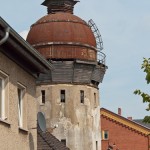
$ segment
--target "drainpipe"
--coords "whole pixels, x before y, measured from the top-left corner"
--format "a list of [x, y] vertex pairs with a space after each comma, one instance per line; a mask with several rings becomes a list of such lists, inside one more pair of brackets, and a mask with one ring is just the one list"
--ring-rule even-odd
[[147, 135], [148, 139], [148, 150], [150, 149], [150, 134]]
[[6, 42], [9, 36], [9, 34], [10, 28], [8, 26], [5, 30], [5, 35], [0, 41], [0, 45], [1, 45]]

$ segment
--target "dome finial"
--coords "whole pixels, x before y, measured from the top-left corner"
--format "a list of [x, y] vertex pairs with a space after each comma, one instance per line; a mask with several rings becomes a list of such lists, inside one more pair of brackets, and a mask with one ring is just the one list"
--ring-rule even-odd
[[48, 7], [48, 14], [52, 13], [61, 12], [68, 12], [73, 14], [74, 5], [78, 2], [80, 1], [77, 0], [46, 0], [41, 4]]

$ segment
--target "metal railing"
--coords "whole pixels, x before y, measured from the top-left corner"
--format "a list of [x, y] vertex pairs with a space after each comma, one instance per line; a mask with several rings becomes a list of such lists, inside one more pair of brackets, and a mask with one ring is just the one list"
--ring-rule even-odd
[[105, 48], [103, 48], [103, 44], [102, 37], [96, 25], [92, 19], [91, 18], [88, 22], [88, 24], [90, 27], [95, 37], [96, 42], [97, 54], [97, 58], [98, 62], [104, 65], [105, 65], [106, 61], [106, 55], [101, 51]]

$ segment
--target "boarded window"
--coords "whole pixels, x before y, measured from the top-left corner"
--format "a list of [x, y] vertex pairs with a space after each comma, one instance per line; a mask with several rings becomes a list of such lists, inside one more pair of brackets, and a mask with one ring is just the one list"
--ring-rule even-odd
[[66, 147], [66, 139], [62, 139], [61, 141]]

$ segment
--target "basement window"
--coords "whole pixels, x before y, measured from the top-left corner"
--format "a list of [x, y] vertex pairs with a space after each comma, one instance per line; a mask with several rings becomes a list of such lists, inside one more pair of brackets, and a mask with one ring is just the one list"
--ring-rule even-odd
[[80, 90], [80, 102], [83, 103], [84, 103], [84, 91], [82, 90]]
[[42, 104], [45, 104], [45, 90], [42, 90], [41, 93], [42, 96], [41, 99]]
[[66, 147], [66, 139], [62, 139], [61, 141]]
[[61, 102], [64, 103], [65, 103], [65, 90], [61, 90], [60, 93]]

